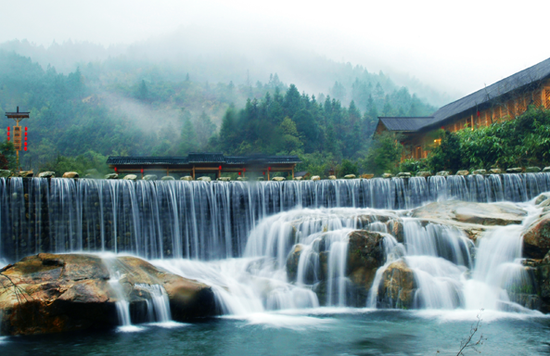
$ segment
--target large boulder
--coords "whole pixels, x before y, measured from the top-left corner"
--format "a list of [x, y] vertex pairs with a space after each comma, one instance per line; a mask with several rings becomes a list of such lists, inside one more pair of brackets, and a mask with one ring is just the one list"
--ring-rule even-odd
[[65, 178], [79, 178], [79, 176], [78, 172], [70, 171], [72, 172], [65, 172], [62, 177]]
[[381, 282], [378, 288], [377, 306], [385, 308], [394, 308], [409, 309], [414, 306], [414, 296], [417, 290], [417, 285], [414, 277], [414, 273], [403, 260], [399, 260], [390, 264], [383, 273]]
[[349, 237], [347, 263], [346, 273], [352, 282], [368, 290], [372, 284], [376, 273], [376, 270], [384, 264], [384, 256], [383, 243], [384, 237], [381, 233], [362, 230], [351, 232]]
[[545, 313], [550, 313], [550, 253], [545, 256], [545, 257], [537, 266], [537, 274], [536, 272], [537, 280], [537, 284], [540, 289], [540, 296], [542, 304], [540, 310]]
[[2, 333], [11, 335], [62, 332], [89, 329], [108, 329], [118, 325], [116, 302], [120, 299], [121, 293], [113, 289], [113, 285], [109, 282], [113, 274], [118, 275], [123, 297], [128, 301], [131, 315], [136, 317], [134, 322], [147, 321], [139, 318], [140, 312], [146, 310], [147, 296], [143, 291], [143, 285], [161, 285], [168, 295], [173, 319], [181, 321], [196, 317], [213, 315], [216, 310], [213, 292], [209, 286], [164, 271], [139, 258], [131, 257], [114, 257], [106, 260], [95, 255], [75, 254], [39, 254], [27, 257], [15, 264], [4, 267], [0, 274], [0, 281], [4, 288], [0, 289], [0, 309]]
[[425, 222], [431, 222], [441, 224], [451, 225], [463, 231], [472, 239], [477, 239], [483, 231], [490, 229], [496, 226], [504, 226], [514, 224], [520, 224], [527, 215], [526, 211], [517, 207], [510, 203], [481, 203], [457, 201], [447, 201], [445, 202], [435, 202], [415, 209], [411, 211], [411, 216], [422, 220]]
[[550, 249], [550, 214], [546, 214], [535, 221], [527, 228], [523, 235], [523, 251], [524, 257], [538, 259], [543, 259]]

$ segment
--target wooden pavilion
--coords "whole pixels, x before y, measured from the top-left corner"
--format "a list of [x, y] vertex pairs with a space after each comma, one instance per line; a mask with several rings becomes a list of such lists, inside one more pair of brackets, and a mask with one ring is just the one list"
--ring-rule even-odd
[[221, 176], [222, 172], [240, 173], [244, 178], [247, 172], [257, 174], [266, 175], [269, 181], [271, 173], [280, 172], [286, 172], [294, 178], [294, 172], [296, 165], [301, 162], [297, 156], [272, 156], [262, 155], [240, 156], [225, 156], [220, 153], [191, 153], [187, 156], [173, 157], [147, 157], [125, 156], [110, 156], [106, 163], [118, 173], [141, 173], [142, 178], [144, 174], [151, 173], [165, 172], [167, 176], [176, 173], [183, 174], [188, 173], [194, 180], [198, 174], [210, 174], [215, 173], [219, 179]]

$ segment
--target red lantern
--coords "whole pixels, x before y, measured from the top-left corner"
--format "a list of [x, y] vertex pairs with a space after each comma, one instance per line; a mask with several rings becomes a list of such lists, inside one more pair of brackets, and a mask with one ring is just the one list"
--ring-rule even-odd
[[25, 151], [27, 151], [27, 147], [25, 145], [24, 150]]
[[145, 173], [144, 172], [144, 169], [142, 167], [141, 169], [141, 174]]
[[10, 131], [10, 127], [8, 125], [7, 129], [8, 133]]
[[114, 171], [117, 172], [118, 172], [117, 167], [114, 167]]
[[271, 167], [268, 167], [268, 171], [271, 171]]
[[238, 173], [239, 177], [241, 174], [240, 170]]
[[25, 133], [27, 131], [27, 127], [24, 127]]
[[222, 170], [222, 166], [220, 164], [219, 168], [220, 172]]
[[246, 168], [243, 168], [243, 172], [246, 172]]
[[265, 175], [265, 171], [261, 172], [264, 174], [262, 175]]

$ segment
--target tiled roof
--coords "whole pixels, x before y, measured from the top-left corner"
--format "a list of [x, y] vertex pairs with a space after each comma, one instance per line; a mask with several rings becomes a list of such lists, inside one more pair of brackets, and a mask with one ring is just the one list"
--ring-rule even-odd
[[434, 117], [379, 117], [380, 120], [389, 131], [412, 132], [418, 131], [421, 128], [434, 122]]
[[107, 161], [107, 164], [114, 165], [175, 165], [203, 163], [238, 165], [249, 164], [292, 164], [301, 162], [297, 156], [271, 156], [263, 155], [241, 156], [225, 156], [220, 153], [191, 153], [186, 157], [157, 157], [117, 156], [110, 156]]
[[447, 120], [457, 115], [477, 108], [483, 104], [487, 103], [496, 98], [502, 96], [550, 77], [550, 58], [512, 75], [493, 84], [446, 105], [442, 107], [433, 114], [431, 118], [423, 117], [393, 118], [379, 117], [379, 119], [389, 131], [395, 131], [414, 132], [439, 126]]

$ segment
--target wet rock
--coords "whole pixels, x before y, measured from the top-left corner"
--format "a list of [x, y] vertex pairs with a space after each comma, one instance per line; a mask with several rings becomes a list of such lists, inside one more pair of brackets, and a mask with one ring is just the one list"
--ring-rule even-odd
[[451, 172], [449, 171], [440, 171], [435, 175], [440, 176], [446, 176], [444, 177], [451, 175]]
[[362, 173], [361, 178], [366, 179], [372, 179], [374, 176], [374, 174], [363, 174]]
[[321, 179], [320, 176], [312, 176], [311, 179], [313, 181], [317, 181]]
[[460, 170], [456, 172], [456, 175], [461, 176], [465, 176], [469, 175], [469, 171], [467, 170]]
[[550, 167], [546, 167], [541, 171], [545, 173], [547, 172], [550, 172]]
[[[35, 175], [34, 174], [32, 170], [28, 171], [21, 171], [19, 172], [19, 176], [23, 178], [31, 178]], [[0, 176], [1, 178], [1, 174]]]
[[[263, 177], [257, 177], [257, 181], [263, 181], [266, 179]], [[200, 180], [200, 179], [201, 178], [197, 179]]]
[[296, 281], [297, 275], [298, 266], [301, 253], [303, 249], [303, 245], [299, 244], [295, 245], [288, 258], [286, 263], [287, 275], [289, 281], [292, 282]]
[[176, 179], [172, 176], [163, 176], [161, 179], [161, 180], [166, 181], [172, 181]]
[[368, 291], [372, 284], [377, 269], [384, 264], [384, 260], [383, 241], [384, 237], [381, 233], [362, 230], [352, 232], [349, 237], [347, 263], [346, 270], [346, 274], [354, 284]]
[[508, 173], [522, 173], [523, 171], [524, 170], [520, 167], [516, 167], [512, 168], [508, 168], [506, 171]]
[[331, 175], [327, 178], [331, 180], [335, 180], [338, 178], [336, 176], [332, 175]]
[[544, 259], [537, 264], [537, 271], [536, 275], [537, 279], [537, 284], [541, 290], [539, 290], [541, 301], [541, 311], [545, 313], [550, 313], [550, 254], [547, 254]]
[[487, 173], [488, 172], [484, 169], [477, 169], [472, 172], [472, 174], [477, 175], [486, 175]]
[[158, 179], [157, 175], [153, 175], [149, 174], [143, 177], [143, 180], [149, 181], [153, 181]]
[[303, 178], [304, 177], [295, 177], [294, 180], [301, 181]]
[[378, 288], [378, 295], [377, 306], [384, 308], [392, 308], [409, 309], [414, 306], [414, 296], [417, 290], [417, 286], [415, 281], [413, 272], [402, 259], [392, 263], [391, 263], [383, 273], [382, 280]]
[[411, 173], [409, 172], [399, 172], [397, 175], [398, 178], [409, 178], [411, 177]]
[[275, 181], [283, 181], [286, 179], [283, 177], [273, 177], [272, 180]]
[[79, 174], [76, 172], [65, 172], [62, 177], [65, 178], [79, 178]]
[[535, 205], [540, 205], [544, 202], [549, 200], [548, 199], [550, 198], [550, 193], [543, 193], [536, 197], [535, 201]]
[[4, 288], [0, 289], [0, 309], [2, 333], [10, 335], [49, 333], [91, 329], [108, 329], [119, 325], [116, 308], [117, 294], [109, 283], [111, 268], [121, 274], [120, 283], [129, 303], [131, 313], [136, 309], [144, 306], [144, 298], [141, 292], [136, 292], [136, 284], [157, 284], [164, 287], [169, 297], [173, 320], [187, 320], [194, 317], [212, 315], [216, 312], [213, 293], [209, 286], [166, 272], [157, 268], [145, 261], [134, 257], [117, 257], [109, 260], [109, 269], [106, 261], [95, 255], [75, 254], [39, 254], [24, 258], [18, 263], [4, 267], [0, 275], [0, 281]]
[[389, 173], [384, 173], [382, 176], [382, 178], [392, 178], [393, 176], [393, 174]]
[[217, 179], [220, 181], [231, 181], [231, 178], [229, 177], [221, 177]]
[[531, 167], [526, 167], [525, 170], [526, 173], [536, 173], [541, 172], [541, 168], [539, 167], [533, 166], [529, 166]]
[[404, 229], [402, 221], [393, 219], [387, 222], [388, 230], [390, 231], [391, 235], [395, 237], [398, 242], [403, 243], [404, 241]]
[[136, 181], [138, 177], [136, 176], [138, 175], [133, 174], [130, 174], [126, 175], [123, 179], [123, 180], [127, 180]]
[[111, 174], [106, 174], [104, 177], [104, 179], [118, 179], [118, 174], [116, 173], [109, 173]]
[[502, 172], [503, 171], [499, 168], [493, 168], [489, 170], [489, 173], [492, 174], [501, 174]]
[[348, 174], [343, 177], [346, 179], [355, 179], [356, 177], [356, 175], [354, 174]]
[[443, 220], [482, 225], [489, 226], [493, 226], [497, 225], [502, 226], [513, 224], [520, 224], [526, 216], [527, 212], [509, 203], [500, 203], [492, 204], [471, 202], [455, 201], [448, 201], [444, 202], [434, 202], [419, 208], [414, 209], [411, 213], [412, 217], [430, 220]]
[[39, 173], [38, 177], [41, 178], [54, 178], [55, 176], [55, 172], [51, 171], [47, 171]]
[[539, 259], [543, 259], [550, 249], [550, 214], [542, 216], [530, 225], [523, 234], [523, 251], [524, 257]]
[[180, 178], [180, 180], [191, 181], [193, 180], [192, 176], [184, 176]]
[[418, 172], [417, 172], [416, 176], [418, 177], [422, 177], [426, 178], [433, 175], [432, 174], [430, 171], [420, 171]]

